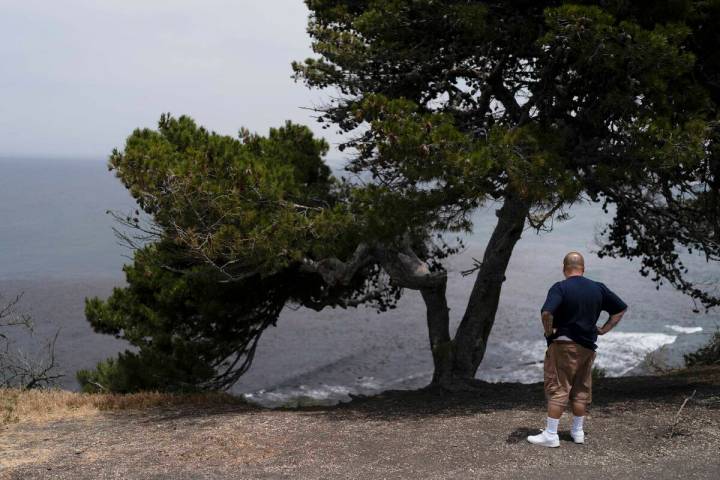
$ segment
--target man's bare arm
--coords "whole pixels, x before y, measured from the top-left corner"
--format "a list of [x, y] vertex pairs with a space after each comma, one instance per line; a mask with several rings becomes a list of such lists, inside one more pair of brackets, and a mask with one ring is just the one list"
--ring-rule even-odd
[[627, 309], [625, 309], [620, 312], [609, 317], [605, 324], [602, 327], [598, 328], [598, 334], [603, 335], [607, 333], [619, 323], [625, 313], [626, 313]]
[[548, 311], [543, 311], [541, 315], [544, 330], [544, 334], [546, 337], [553, 334], [553, 315]]

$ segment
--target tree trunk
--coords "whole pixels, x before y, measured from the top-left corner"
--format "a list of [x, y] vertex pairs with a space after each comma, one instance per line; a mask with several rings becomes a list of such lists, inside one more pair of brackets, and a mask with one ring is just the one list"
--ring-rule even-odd
[[449, 339], [445, 289], [428, 292], [422, 291], [427, 307], [428, 324], [435, 368], [432, 384], [451, 390], [471, 388], [475, 382], [474, 376], [485, 354], [487, 342], [494, 322], [506, 269], [514, 247], [521, 236], [530, 205], [527, 200], [508, 194], [503, 205], [497, 212], [498, 222], [488, 243], [469, 300], [465, 313], [453, 340]]
[[432, 384], [443, 384], [451, 381], [451, 376], [453, 360], [453, 351], [452, 344], [449, 332], [449, 309], [447, 305], [446, 290], [446, 283], [441, 286], [442, 287], [421, 289], [420, 292], [426, 305], [428, 330], [432, 355], [435, 368], [432, 381]]
[[449, 335], [449, 310], [446, 296], [447, 276], [445, 271], [431, 271], [427, 264], [415, 254], [407, 238], [399, 249], [379, 244], [371, 246], [360, 243], [350, 260], [344, 262], [334, 257], [318, 261], [304, 259], [302, 270], [319, 273], [329, 285], [346, 285], [363, 266], [373, 262], [380, 264], [396, 284], [402, 287], [419, 290], [426, 305], [428, 332], [434, 364], [434, 373], [430, 386], [438, 386], [448, 390], [462, 390], [475, 387], [476, 382], [474, 376], [484, 356], [487, 342], [495, 317], [505, 272], [514, 247], [521, 236], [531, 202], [508, 193], [502, 206], [497, 212], [498, 222], [488, 243], [469, 300], [464, 316], [453, 339]]

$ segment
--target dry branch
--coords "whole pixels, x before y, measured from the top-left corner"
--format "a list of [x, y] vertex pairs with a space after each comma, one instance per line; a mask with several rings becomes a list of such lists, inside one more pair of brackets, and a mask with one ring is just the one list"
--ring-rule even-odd
[[671, 438], [673, 437], [675, 429], [680, 420], [680, 416], [685, 406], [688, 402], [690, 400], [694, 397], [697, 391], [698, 390], [694, 390], [692, 394], [684, 400], [684, 401], [680, 407], [675, 417], [675, 419], [673, 425], [672, 425], [668, 436]]

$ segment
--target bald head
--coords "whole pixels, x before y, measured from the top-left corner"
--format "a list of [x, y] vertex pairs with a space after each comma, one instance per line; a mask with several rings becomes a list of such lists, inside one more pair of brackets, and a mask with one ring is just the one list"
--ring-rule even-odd
[[584, 273], [585, 268], [583, 256], [577, 252], [570, 252], [563, 258], [563, 272], [567, 275], [580, 274]]

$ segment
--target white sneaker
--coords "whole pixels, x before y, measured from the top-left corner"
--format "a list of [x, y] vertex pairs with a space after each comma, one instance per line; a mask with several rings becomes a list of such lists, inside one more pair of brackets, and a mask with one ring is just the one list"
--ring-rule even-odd
[[584, 444], [584, 431], [582, 430], [575, 432], [571, 430], [570, 434], [575, 444]]
[[526, 437], [528, 441], [533, 444], [548, 447], [559, 447], [560, 445], [559, 438], [558, 434], [550, 434], [543, 430], [540, 434]]

